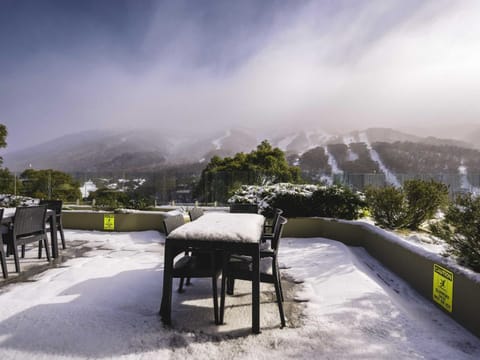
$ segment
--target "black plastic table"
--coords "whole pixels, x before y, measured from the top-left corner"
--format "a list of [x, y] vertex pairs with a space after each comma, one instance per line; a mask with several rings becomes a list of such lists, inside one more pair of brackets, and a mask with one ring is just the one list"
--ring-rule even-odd
[[256, 275], [252, 283], [252, 333], [260, 334], [260, 273], [259, 269], [260, 257], [260, 245], [265, 219], [262, 215], [254, 214], [239, 214], [215, 212], [209, 212], [192, 222], [186, 224], [172, 231], [166, 239], [164, 253], [164, 271], [162, 297], [160, 309], [160, 315], [163, 323], [171, 326], [172, 286], [172, 273], [174, 257], [188, 247], [205, 250], [217, 250], [225, 253], [231, 253], [252, 256], [252, 270]]

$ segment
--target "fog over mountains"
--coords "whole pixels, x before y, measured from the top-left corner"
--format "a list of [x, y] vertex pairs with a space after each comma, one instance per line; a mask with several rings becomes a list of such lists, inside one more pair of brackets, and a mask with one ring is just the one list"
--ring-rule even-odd
[[213, 155], [230, 156], [241, 151], [248, 152], [254, 149], [264, 139], [285, 151], [290, 162], [300, 166], [304, 172], [321, 173], [381, 171], [368, 152], [374, 148], [395, 170], [395, 160], [391, 156], [402, 157], [408, 155], [410, 165], [401, 167], [397, 170], [416, 172], [441, 170], [441, 165], [437, 165], [438, 169], [424, 164], [415, 164], [422, 154], [433, 153], [446, 164], [452, 161], [453, 153], [457, 153], [455, 163], [443, 166], [446, 172], [451, 166], [456, 171], [461, 164], [476, 169], [473, 159], [480, 156], [475, 143], [468, 139], [475, 139], [475, 132], [471, 131], [465, 140], [442, 139], [429, 136], [415, 135], [387, 128], [374, 128], [334, 134], [318, 129], [303, 129], [273, 132], [264, 134], [245, 128], [236, 128], [207, 135], [187, 131], [163, 133], [157, 130], [110, 130], [88, 131], [67, 135], [48, 142], [19, 151], [7, 152], [4, 156], [4, 166], [13, 171], [22, 171], [27, 168], [43, 169], [50, 168], [71, 172], [119, 171], [136, 172], [154, 171], [169, 166], [184, 164], [205, 164]]

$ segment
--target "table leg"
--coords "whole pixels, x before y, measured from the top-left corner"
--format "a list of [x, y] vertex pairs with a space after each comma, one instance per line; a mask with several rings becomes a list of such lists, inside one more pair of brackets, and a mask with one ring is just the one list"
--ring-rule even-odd
[[55, 215], [51, 215], [50, 217], [49, 215], [50, 229], [51, 241], [52, 257], [54, 258], [58, 258], [59, 254], [58, 253], [58, 247], [57, 230], [56, 217]]
[[260, 258], [259, 248], [258, 246], [252, 255], [252, 270], [253, 274], [252, 289], [252, 332], [256, 334], [260, 334], [260, 272], [259, 268]]
[[174, 253], [173, 249], [168, 240], [165, 242], [164, 257], [164, 273], [163, 282], [162, 297], [160, 309], [160, 315], [163, 323], [167, 325], [171, 325], [171, 313], [172, 291], [172, 273]]

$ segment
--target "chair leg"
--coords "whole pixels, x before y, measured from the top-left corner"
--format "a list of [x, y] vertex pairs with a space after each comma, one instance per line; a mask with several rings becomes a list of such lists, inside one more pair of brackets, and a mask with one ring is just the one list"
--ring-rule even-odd
[[12, 236], [11, 234], [7, 234], [6, 237], [6, 257], [8, 257], [13, 254], [12, 245], [13, 241]]
[[7, 279], [8, 277], [8, 271], [6, 261], [3, 255], [1, 255], [2, 257], [1, 262], [2, 272], [4, 279]]
[[275, 258], [273, 261], [272, 268], [272, 272], [276, 272], [277, 275], [280, 292], [281, 297], [281, 301], [284, 302], [284, 297], [283, 290], [281, 282], [281, 275], [278, 266], [277, 260]]
[[184, 278], [182, 278], [184, 277], [180, 278], [179, 286], [177, 290], [178, 293], [182, 293], [184, 292], [183, 287], [184, 282]]
[[38, 258], [41, 259], [42, 255], [42, 250], [43, 244], [41, 239], [38, 243]]
[[1, 240], [0, 241], [0, 261], [2, 269], [3, 276], [6, 280], [8, 277], [8, 271], [7, 266], [5, 253], [4, 248], [4, 246]]
[[62, 245], [62, 249], [66, 249], [65, 237], [64, 236], [63, 225], [60, 220], [58, 227], [58, 231], [59, 229]]
[[221, 299], [219, 315], [219, 324], [223, 324], [224, 322], [225, 299], [227, 280], [227, 268], [229, 259], [229, 255], [223, 254], [222, 274], [221, 285]]
[[226, 284], [226, 278], [223, 273], [222, 275], [221, 286], [221, 298], [219, 316], [219, 324], [223, 324], [224, 322], [224, 316], [225, 304]]
[[278, 305], [281, 322], [281, 326], [284, 327], [286, 326], [282, 300], [281, 290], [280, 279], [278, 276], [278, 272], [273, 269], [275, 271], [272, 271], [273, 276], [277, 302]]
[[216, 275], [213, 275], [212, 278], [212, 289], [213, 295], [214, 315], [214, 320], [216, 325], [218, 325], [220, 324], [219, 320], [219, 316], [218, 295], [217, 283], [217, 279]]
[[188, 277], [185, 284], [186, 286], [190, 286], [191, 284], [191, 279], [192, 278]]
[[24, 258], [25, 258], [25, 245], [21, 245], [21, 257]]
[[281, 301], [284, 302], [284, 298], [283, 289], [281, 281], [281, 276], [279, 272], [277, 275], [279, 286], [280, 291]]
[[51, 258], [50, 256], [50, 252], [48, 242], [48, 238], [45, 234], [44, 243], [45, 249], [47, 260], [48, 261], [50, 262]]
[[229, 277], [227, 279], [227, 289], [226, 291], [228, 295], [234, 295], [234, 290], [235, 278]]
[[14, 242], [11, 247], [11, 250], [13, 253], [15, 265], [15, 269], [17, 273], [20, 273], [20, 266], [18, 250], [17, 246]]

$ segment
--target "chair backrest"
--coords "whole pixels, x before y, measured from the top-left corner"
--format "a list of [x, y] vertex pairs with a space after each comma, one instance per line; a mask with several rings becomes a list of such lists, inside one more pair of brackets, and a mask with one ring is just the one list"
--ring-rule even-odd
[[274, 213], [272, 220], [271, 229], [272, 227], [272, 232], [273, 232], [279, 219], [283, 212], [283, 210], [278, 208], [275, 208]]
[[3, 243], [2, 235], [7, 234], [9, 229], [10, 224], [8, 223], [2, 224], [3, 216], [4, 212], [4, 208], [0, 208], [0, 247]]
[[46, 205], [48, 209], [50, 209], [54, 210], [57, 215], [61, 214], [63, 202], [62, 200], [40, 200], [39, 206], [40, 205]]
[[201, 208], [195, 207], [189, 211], [189, 216], [191, 221], [193, 221], [197, 219], [203, 215], [204, 214], [204, 210]]
[[231, 204], [230, 207], [230, 213], [258, 213], [258, 205], [256, 204]]
[[15, 236], [29, 235], [38, 233], [45, 232], [46, 212], [48, 208], [44, 205], [38, 205], [40, 206], [21, 207], [17, 207], [13, 221], [13, 232]]
[[168, 236], [171, 232], [172, 231], [185, 223], [185, 221], [183, 215], [178, 215], [168, 216], [163, 219], [163, 223], [165, 232], [165, 235]]
[[279, 246], [279, 242], [283, 232], [283, 228], [284, 226], [288, 221], [285, 217], [281, 216], [279, 216], [279, 218], [275, 225], [274, 231], [273, 233], [273, 237], [271, 241], [271, 248], [275, 251], [273, 252], [277, 252]]

